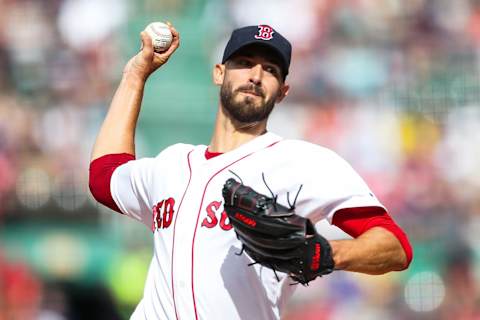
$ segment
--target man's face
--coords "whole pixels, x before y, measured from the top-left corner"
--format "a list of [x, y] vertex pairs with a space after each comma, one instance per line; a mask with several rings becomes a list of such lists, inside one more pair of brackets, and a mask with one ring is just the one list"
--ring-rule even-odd
[[261, 48], [248, 49], [248, 47], [234, 55], [225, 63], [225, 74], [221, 85], [220, 96], [222, 105], [233, 119], [242, 123], [251, 123], [265, 120], [271, 112], [275, 104], [281, 100], [285, 95], [288, 87], [284, 85], [282, 72], [280, 65], [268, 49]]

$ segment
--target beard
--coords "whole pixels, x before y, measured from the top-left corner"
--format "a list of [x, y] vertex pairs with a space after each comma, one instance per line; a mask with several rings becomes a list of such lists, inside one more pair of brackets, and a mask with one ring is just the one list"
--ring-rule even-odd
[[[265, 99], [265, 93], [261, 88], [252, 84], [239, 87], [239, 88], [234, 91], [230, 82], [224, 82], [221, 87], [220, 92], [220, 98], [223, 107], [231, 117], [234, 120], [241, 123], [250, 124], [262, 121], [267, 119], [273, 109], [276, 100], [279, 94], [279, 91], [269, 99]], [[241, 92], [247, 92], [254, 93], [258, 96], [242, 95]]]

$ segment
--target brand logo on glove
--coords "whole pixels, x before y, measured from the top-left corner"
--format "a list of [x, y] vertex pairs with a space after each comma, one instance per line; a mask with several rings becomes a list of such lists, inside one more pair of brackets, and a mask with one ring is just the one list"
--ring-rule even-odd
[[256, 221], [250, 218], [249, 218], [238, 212], [235, 214], [235, 218], [252, 227], [255, 227], [256, 225]]
[[312, 271], [315, 271], [319, 269], [320, 265], [320, 258], [321, 248], [319, 243], [316, 243], [315, 246], [315, 250], [314, 255], [312, 258], [312, 262], [310, 267]]

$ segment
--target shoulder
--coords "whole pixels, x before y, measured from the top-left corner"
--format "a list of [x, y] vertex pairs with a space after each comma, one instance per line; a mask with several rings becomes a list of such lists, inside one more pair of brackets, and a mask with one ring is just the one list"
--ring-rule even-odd
[[178, 143], [173, 145], [168, 146], [155, 156], [146, 157], [142, 157], [128, 162], [128, 165], [133, 168], [152, 169], [165, 164], [165, 165], [174, 161], [178, 161], [179, 159], [186, 158], [189, 152], [195, 148], [196, 146], [188, 144]]
[[309, 142], [303, 140], [295, 139], [282, 139], [276, 146], [278, 152], [300, 160], [300, 159], [304, 159], [325, 160], [339, 162], [344, 162], [345, 160], [334, 151], [328, 148]]
[[285, 168], [295, 169], [298, 172], [305, 172], [306, 175], [314, 176], [319, 175], [323, 177], [337, 176], [341, 173], [349, 176], [355, 172], [354, 168], [347, 161], [334, 151], [328, 148], [302, 140], [292, 139], [284, 139], [275, 145], [275, 154], [273, 157]]
[[185, 154], [189, 152], [198, 146], [182, 143], [178, 143], [169, 146], [161, 151], [157, 156], [157, 158], [162, 156], [163, 155], [181, 155]]
[[200, 146], [197, 146], [189, 144], [182, 143], [178, 143], [169, 146], [161, 151], [154, 159], [155, 162], [160, 161], [167, 160], [172, 159], [170, 160], [175, 160], [181, 158], [185, 158], [188, 154], [191, 151]]

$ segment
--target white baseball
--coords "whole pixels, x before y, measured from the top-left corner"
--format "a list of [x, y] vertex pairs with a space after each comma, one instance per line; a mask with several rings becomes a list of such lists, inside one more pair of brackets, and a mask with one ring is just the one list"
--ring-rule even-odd
[[170, 46], [173, 38], [172, 34], [167, 24], [160, 22], [152, 22], [147, 26], [145, 30], [152, 40], [153, 47], [155, 52], [163, 52], [167, 50]]

